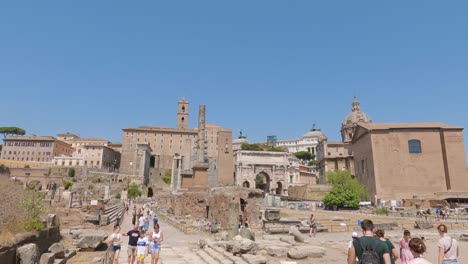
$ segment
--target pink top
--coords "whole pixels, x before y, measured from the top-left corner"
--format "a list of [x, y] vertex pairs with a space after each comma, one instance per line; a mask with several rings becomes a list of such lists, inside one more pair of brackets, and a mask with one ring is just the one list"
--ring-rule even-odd
[[413, 259], [414, 257], [410, 250], [408, 241], [407, 243], [403, 237], [400, 241], [399, 245], [401, 250], [401, 254], [400, 259], [401, 257], [401, 262], [406, 264], [409, 261]]

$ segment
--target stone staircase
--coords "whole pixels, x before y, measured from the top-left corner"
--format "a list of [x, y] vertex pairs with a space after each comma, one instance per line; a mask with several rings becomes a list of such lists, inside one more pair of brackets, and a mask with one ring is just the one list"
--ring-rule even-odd
[[241, 257], [235, 256], [231, 253], [224, 250], [224, 248], [213, 246], [206, 246], [205, 248], [201, 249], [178, 248], [176, 247], [167, 248], [163, 247], [161, 255], [160, 263], [165, 264], [209, 264], [257, 264], [262, 262], [250, 261]]
[[116, 204], [105, 208], [103, 213], [100, 218], [99, 224], [102, 225], [107, 225], [112, 224], [116, 222], [117, 217], [121, 217], [120, 218], [122, 222], [125, 211], [125, 207], [124, 203], [118, 203]]
[[210, 245], [207, 245], [204, 249], [200, 249], [196, 251], [196, 253], [205, 263], [212, 264], [220, 264], [218, 263], [227, 264], [252, 264], [247, 261], [242, 258], [243, 257], [234, 256], [232, 253], [228, 252], [223, 248]]

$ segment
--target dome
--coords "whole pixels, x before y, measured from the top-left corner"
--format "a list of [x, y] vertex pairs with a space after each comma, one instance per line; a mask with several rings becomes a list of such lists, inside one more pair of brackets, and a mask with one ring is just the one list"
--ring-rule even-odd
[[247, 140], [246, 136], [244, 136], [242, 131], [241, 129], [240, 134], [238, 138], [233, 140], [232, 143], [234, 145], [240, 145], [244, 143], [249, 143], [247, 144], [251, 143]]
[[355, 96], [354, 99], [352, 103], [352, 112], [348, 114], [343, 122], [343, 126], [345, 126], [351, 124], [355, 124], [359, 122], [370, 123], [372, 122], [371, 118], [365, 113], [360, 110], [360, 103]]
[[233, 146], [234, 144], [238, 144], [240, 145], [244, 143], [249, 143], [249, 141], [244, 137], [240, 138], [238, 138], [233, 140], [232, 142]]
[[315, 128], [315, 123], [312, 128], [309, 132], [305, 133], [302, 138], [317, 138], [323, 135], [323, 134], [320, 130]]

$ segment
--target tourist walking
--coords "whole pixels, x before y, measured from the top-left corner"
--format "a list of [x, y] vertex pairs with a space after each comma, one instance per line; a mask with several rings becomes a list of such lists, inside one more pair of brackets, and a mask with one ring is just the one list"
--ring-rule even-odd
[[411, 234], [410, 231], [406, 230], [404, 230], [403, 237], [400, 241], [399, 244], [400, 250], [400, 254], [401, 262], [404, 264], [405, 264], [409, 261], [414, 258], [409, 247], [409, 242], [411, 238]]
[[412, 238], [409, 243], [410, 250], [414, 257], [412, 260], [408, 261], [408, 264], [433, 264], [422, 257], [424, 256], [423, 255], [426, 251], [426, 247], [424, 243], [423, 239], [417, 238]]
[[138, 233], [140, 233], [140, 237], [137, 242], [137, 264], [144, 264], [144, 260], [145, 258], [148, 254], [149, 241], [147, 237], [146, 236], [146, 232], [143, 230], [142, 230]]
[[390, 252], [390, 256], [391, 264], [395, 264], [396, 261], [399, 257], [397, 249], [395, 247], [391, 241], [385, 238], [385, 234], [384, 230], [378, 229], [375, 233], [375, 234], [377, 237], [378, 238], [386, 244]]
[[144, 229], [145, 221], [145, 217], [142, 215], [141, 214], [138, 220], [139, 224], [138, 225], [139, 232], [140, 231]]
[[130, 264], [134, 264], [137, 254], [136, 250], [137, 248], [137, 243], [140, 236], [137, 225], [134, 225], [134, 228], [126, 233], [127, 234], [123, 234], [123, 236], [128, 236], [129, 238], [128, 246], [127, 250], [128, 258], [128, 263]]
[[358, 238], [358, 234], [357, 232], [353, 232], [352, 235], [352, 240], [350, 240], [348, 245], [348, 249], [351, 248], [354, 241], [355, 240]]
[[313, 214], [311, 214], [310, 219], [308, 221], [309, 227], [310, 225], [309, 237], [313, 236], [311, 235], [313, 234], [314, 238], [316, 234], [317, 224], [315, 218]]
[[458, 242], [456, 239], [452, 238], [447, 234], [448, 230], [446, 225], [444, 224], [440, 224], [437, 228], [438, 232], [441, 237], [438, 242], [439, 252], [438, 264], [458, 264], [459, 251]]
[[156, 215], [155, 213], [152, 219], [153, 225], [153, 229], [155, 225], [158, 224], [158, 219]]
[[146, 216], [144, 219], [144, 228], [145, 232], [148, 232], [149, 228], [149, 223], [150, 221], [149, 216]]
[[122, 236], [120, 233], [120, 228], [119, 224], [114, 226], [114, 231], [109, 237], [106, 241], [107, 243], [112, 245], [111, 252], [112, 250], [111, 259], [113, 264], [118, 264], [119, 262], [119, 256], [121, 249], [121, 245], [123, 241]]
[[356, 256], [360, 263], [372, 263], [387, 264], [391, 264], [390, 256], [390, 252], [388, 248], [385, 243], [374, 237], [374, 225], [372, 221], [368, 219], [362, 221], [361, 227], [363, 232], [363, 236], [354, 240], [351, 247], [348, 251], [348, 258], [347, 260], [348, 264], [356, 264]]
[[156, 224], [155, 226], [154, 224], [154, 229], [151, 236], [150, 237], [150, 244], [149, 251], [151, 255], [152, 259], [151, 264], [157, 264], [159, 259], [159, 255], [161, 250], [161, 243], [164, 239], [164, 237], [159, 225], [160, 224]]

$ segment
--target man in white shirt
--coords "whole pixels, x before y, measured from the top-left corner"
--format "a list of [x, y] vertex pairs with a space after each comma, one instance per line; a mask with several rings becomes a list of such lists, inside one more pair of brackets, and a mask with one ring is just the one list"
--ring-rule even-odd
[[141, 215], [139, 219], [138, 222], [139, 220], [139, 224], [138, 227], [139, 231], [143, 230], [145, 221], [145, 218], [143, 214], [142, 217]]

